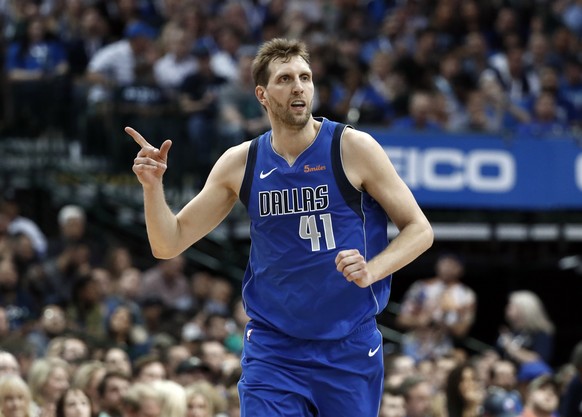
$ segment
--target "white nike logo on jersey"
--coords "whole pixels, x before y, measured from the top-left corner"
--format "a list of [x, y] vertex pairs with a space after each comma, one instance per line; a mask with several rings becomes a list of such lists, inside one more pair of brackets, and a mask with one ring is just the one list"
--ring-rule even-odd
[[377, 353], [381, 346], [381, 344], [377, 346], [374, 350], [370, 349], [367, 356], [372, 357]]
[[265, 173], [262, 170], [260, 173], [260, 179], [263, 179], [267, 177], [277, 169], [277, 167], [276, 167]]

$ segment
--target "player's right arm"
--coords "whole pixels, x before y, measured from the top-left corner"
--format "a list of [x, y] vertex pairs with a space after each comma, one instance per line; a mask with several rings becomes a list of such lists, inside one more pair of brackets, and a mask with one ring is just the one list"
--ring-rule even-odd
[[144, 193], [144, 210], [148, 237], [153, 254], [156, 258], [167, 259], [177, 256], [216, 227], [228, 214], [236, 202], [244, 173], [249, 143], [247, 142], [230, 149], [217, 161], [210, 174], [204, 187], [178, 214], [174, 214], [166, 203], [162, 180], [167, 166], [168, 152], [172, 143], [168, 139], [158, 149], [149, 144], [137, 131], [128, 127], [126, 131], [142, 147], [134, 160], [133, 170], [142, 186]]

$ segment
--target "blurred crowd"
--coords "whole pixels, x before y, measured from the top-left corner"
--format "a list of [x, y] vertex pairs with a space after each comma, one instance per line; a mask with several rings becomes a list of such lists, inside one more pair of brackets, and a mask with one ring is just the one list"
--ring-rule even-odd
[[[26, 216], [18, 193], [5, 192], [0, 201], [0, 417], [239, 417], [237, 383], [242, 374], [240, 362], [247, 318], [236, 279], [220, 275], [215, 271], [189, 268], [183, 255], [169, 260], [153, 260], [146, 266], [136, 260], [135, 250], [123, 244], [123, 238], [92, 230], [85, 209], [78, 205], [65, 205], [55, 214], [55, 233], [45, 233], [37, 219]], [[465, 343], [478, 316], [478, 294], [464, 282], [466, 271], [465, 261], [459, 253], [441, 252], [434, 265], [434, 274], [398, 285], [407, 285], [393, 323], [402, 338], [384, 338], [385, 387], [380, 417], [582, 417], [582, 341], [572, 348], [571, 358], [562, 364], [554, 358], [556, 328], [540, 296], [527, 289], [507, 293], [507, 304], [488, 307], [505, 310], [496, 339], [484, 341], [484, 349], [471, 349]]]
[[[194, 169], [203, 177], [224, 148], [251, 138], [268, 128], [268, 121], [255, 96], [249, 67], [260, 41], [278, 36], [301, 38], [309, 44], [315, 89], [314, 115], [359, 125], [379, 125], [391, 130], [458, 133], [487, 133], [512, 137], [572, 139], [580, 129], [582, 105], [582, 2], [578, 0], [498, 1], [456, 0], [248, 0], [226, 1], [178, 0], [0, 0], [2, 80], [1, 134], [26, 137], [62, 137], [81, 141], [85, 153], [108, 156], [128, 170], [136, 149], [121, 128], [129, 124], [151, 139], [174, 138], [173, 164], [181, 174]], [[24, 216], [17, 197], [5, 193], [0, 204], [0, 417], [238, 417], [236, 386], [241, 371], [239, 363], [247, 317], [235, 283], [209, 270], [189, 270], [182, 256], [143, 267], [120, 239], [109, 240], [88, 230], [85, 210], [77, 205], [63, 206], [54, 220], [58, 233], [46, 235], [36, 220]], [[557, 365], [552, 358], [555, 328], [538, 295], [526, 290], [508, 294], [505, 322], [491, 348], [475, 354], [461, 344], [476, 320], [477, 294], [463, 282], [464, 262], [458, 254], [444, 253], [436, 262], [434, 276], [416, 280], [406, 292], [395, 323], [404, 336], [400, 343], [385, 348], [386, 380], [381, 417], [582, 417], [582, 345], [573, 346], [571, 361]]]
[[1, 51], [3, 74], [2, 132], [18, 136], [58, 135], [83, 140], [84, 152], [106, 154], [113, 159], [133, 154], [130, 141], [123, 135], [122, 126], [130, 124], [151, 138], [171, 137], [176, 141], [175, 164], [186, 170], [196, 166], [204, 175], [210, 164], [226, 147], [254, 137], [268, 127], [266, 116], [255, 98], [249, 65], [260, 42], [278, 36], [304, 39], [310, 47], [316, 92], [313, 114], [353, 124], [384, 126], [390, 129], [458, 133], [488, 133], [510, 137], [545, 137], [570, 138], [579, 134], [582, 105], [582, 7], [577, 0], [499, 1], [455, 0], [215, 0], [1, 0], [0, 5]]

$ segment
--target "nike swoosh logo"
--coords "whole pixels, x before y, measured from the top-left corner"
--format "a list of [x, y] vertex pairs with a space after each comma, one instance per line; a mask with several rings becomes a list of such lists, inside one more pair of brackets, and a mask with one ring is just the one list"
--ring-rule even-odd
[[381, 346], [381, 345], [382, 344], [378, 345], [378, 347], [373, 350], [371, 349], [369, 350], [368, 355], [370, 357], [372, 357], [377, 353]]
[[262, 170], [260, 173], [260, 179], [263, 179], [267, 177], [277, 169], [277, 167], [276, 167], [265, 173]]

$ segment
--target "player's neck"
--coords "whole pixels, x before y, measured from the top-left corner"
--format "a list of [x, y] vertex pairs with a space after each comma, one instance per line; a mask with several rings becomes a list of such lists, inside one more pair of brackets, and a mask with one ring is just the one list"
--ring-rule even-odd
[[312, 118], [311, 118], [305, 126], [299, 130], [280, 125], [273, 125], [271, 138], [273, 149], [286, 160], [291, 165], [302, 152], [313, 143], [320, 129], [321, 123]]

